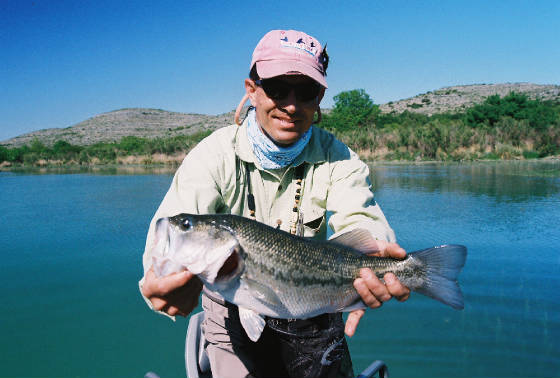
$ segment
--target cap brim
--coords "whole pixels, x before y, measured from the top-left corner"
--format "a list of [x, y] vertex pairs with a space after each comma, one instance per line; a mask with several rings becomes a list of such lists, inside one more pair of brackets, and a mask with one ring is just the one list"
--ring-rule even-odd
[[257, 72], [260, 78], [265, 79], [277, 76], [290, 74], [298, 72], [313, 79], [325, 88], [328, 88], [325, 78], [321, 72], [314, 68], [301, 62], [291, 60], [287, 61], [283, 60], [275, 60], [273, 61], [257, 61], [256, 64]]

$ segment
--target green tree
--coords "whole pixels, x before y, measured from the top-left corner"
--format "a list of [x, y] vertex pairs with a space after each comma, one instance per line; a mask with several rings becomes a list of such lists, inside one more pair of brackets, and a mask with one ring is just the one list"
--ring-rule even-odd
[[380, 111], [378, 106], [374, 104], [368, 94], [362, 88], [353, 90], [342, 92], [334, 96], [335, 106], [329, 115], [325, 119], [324, 127], [334, 130], [343, 132], [348, 130], [352, 130], [363, 127], [373, 125], [374, 120]]

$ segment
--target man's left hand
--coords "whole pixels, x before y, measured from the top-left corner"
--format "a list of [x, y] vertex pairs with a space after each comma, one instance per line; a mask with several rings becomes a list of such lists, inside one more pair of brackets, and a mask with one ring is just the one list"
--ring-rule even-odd
[[[360, 270], [360, 277], [355, 280], [353, 284], [356, 290], [366, 305], [371, 308], [378, 308], [393, 297], [402, 302], [408, 299], [410, 294], [410, 289], [402, 284], [393, 273], [388, 273], [384, 275], [383, 282], [377, 278], [370, 268], [364, 268]], [[406, 256], [406, 251], [396, 243], [391, 243], [382, 241], [378, 241], [379, 247], [379, 252], [371, 254], [372, 256], [387, 257], [402, 259]], [[350, 337], [354, 335], [358, 324], [361, 318], [365, 314], [365, 309], [360, 309], [349, 313], [345, 326], [345, 333]]]

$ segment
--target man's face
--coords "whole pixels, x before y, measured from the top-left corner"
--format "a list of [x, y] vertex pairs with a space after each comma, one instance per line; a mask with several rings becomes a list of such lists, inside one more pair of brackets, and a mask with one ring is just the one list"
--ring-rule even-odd
[[[296, 142], [311, 126], [314, 115], [324, 94], [324, 89], [322, 88], [317, 96], [309, 100], [300, 100], [293, 89], [283, 98], [279, 99], [274, 99], [269, 97], [263, 88], [250, 79], [246, 79], [245, 84], [246, 90], [249, 95], [252, 104], [256, 109], [256, 117], [259, 124], [265, 133], [277, 144], [286, 146]], [[303, 75], [283, 75], [271, 79], [279, 80], [288, 85], [297, 87], [308, 84], [315, 85], [313, 79]]]

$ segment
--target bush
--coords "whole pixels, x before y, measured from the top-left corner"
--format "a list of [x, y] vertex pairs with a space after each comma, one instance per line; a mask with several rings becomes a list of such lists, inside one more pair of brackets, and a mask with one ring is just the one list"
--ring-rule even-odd
[[414, 109], [422, 108], [423, 106], [423, 104], [417, 103], [411, 103], [413, 104], [409, 104], [406, 106]]
[[117, 151], [114, 144], [102, 143], [97, 143], [86, 147], [83, 151], [84, 155], [80, 155], [81, 159], [87, 156], [88, 161], [95, 157], [99, 159], [103, 163], [108, 163], [116, 161]]
[[549, 129], [548, 132], [540, 134], [535, 144], [535, 148], [541, 157], [560, 154], [560, 128]]
[[58, 140], [52, 147], [53, 157], [60, 160], [68, 160], [77, 159], [83, 147], [74, 145], [62, 140]]
[[525, 159], [534, 159], [539, 157], [539, 153], [534, 151], [530, 151], [524, 150], [522, 154]]
[[554, 110], [551, 103], [547, 103], [540, 100], [530, 100], [527, 95], [512, 92], [501, 99], [499, 95], [494, 95], [490, 96], [481, 104], [476, 105], [466, 111], [465, 117], [466, 123], [473, 127], [490, 126], [496, 125], [502, 118], [507, 117], [517, 120], [527, 120], [530, 126], [538, 130], [543, 130], [550, 125], [557, 121], [558, 115]]
[[148, 143], [147, 139], [142, 138], [134, 136], [124, 136], [120, 141], [115, 147], [126, 155], [137, 154], [141, 154], [149, 152]]
[[9, 151], [6, 147], [2, 146], [0, 146], [0, 163], [4, 161], [9, 161]]
[[29, 148], [26, 144], [23, 147], [10, 149], [8, 155], [8, 161], [15, 163], [23, 163], [24, 157], [28, 152], [29, 154]]

